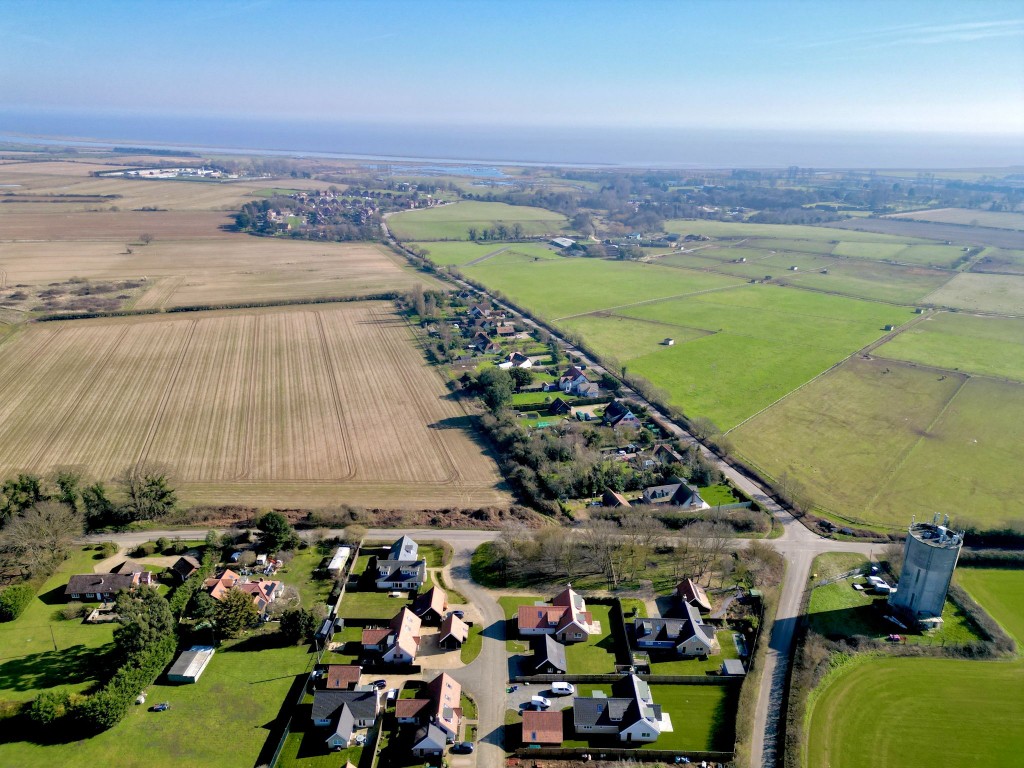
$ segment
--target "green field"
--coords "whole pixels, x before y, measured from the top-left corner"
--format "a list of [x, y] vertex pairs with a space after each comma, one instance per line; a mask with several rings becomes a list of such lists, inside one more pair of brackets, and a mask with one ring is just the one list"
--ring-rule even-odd
[[969, 310], [1018, 315], [1024, 312], [1024, 275], [1000, 275], [968, 272], [959, 274], [951, 281], [925, 298], [927, 302], [931, 304]]
[[522, 236], [529, 237], [560, 234], [567, 227], [567, 220], [563, 215], [539, 208], [526, 206], [514, 206], [502, 203], [480, 202], [470, 201], [403, 212], [389, 217], [386, 224], [399, 240], [419, 241], [438, 240], [468, 240], [468, 229], [472, 227], [478, 230], [489, 229], [501, 224], [510, 228], [519, 223], [522, 229]]
[[632, 304], [642, 301], [690, 294], [713, 289], [741, 285], [741, 281], [737, 279], [627, 261], [612, 261], [562, 257], [554, 260], [524, 261], [502, 254], [477, 265], [462, 269], [466, 275], [504, 293], [541, 317], [551, 320], [573, 315]]
[[917, 211], [891, 216], [887, 218], [906, 219], [973, 226], [1002, 228], [1020, 230], [1024, 229], [1024, 214], [1018, 213], [958, 208], [944, 208], [935, 210]]
[[[858, 768], [869, 765], [917, 768], [936, 764], [934, 723], [956, 723], [956, 737], [943, 740], [939, 762], [944, 765], [1013, 765], [1024, 751], [1024, 661], [966, 661], [945, 659], [860, 657], [856, 662], [828, 676], [807, 716], [809, 738], [804, 763], [809, 768]], [[1024, 570], [960, 568], [956, 577], [996, 620], [1018, 638], [1024, 636]], [[900, 728], [893, 728], [890, 715], [898, 720]]]
[[1002, 272], [1016, 274], [1024, 274], [1024, 251], [993, 248], [988, 248], [973, 265], [970, 271], [979, 273], [992, 272]]
[[914, 326], [876, 350], [878, 356], [955, 370], [1004, 377], [1024, 381], [1024, 319], [977, 316], [952, 313], [940, 313]]

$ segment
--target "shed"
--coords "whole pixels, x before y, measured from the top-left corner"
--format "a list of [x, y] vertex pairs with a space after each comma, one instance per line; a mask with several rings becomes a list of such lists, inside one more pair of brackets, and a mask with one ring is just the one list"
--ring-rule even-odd
[[895, 330], [895, 325], [891, 324], [887, 324], [883, 327], [885, 331], [891, 331]]
[[737, 659], [727, 659], [723, 661], [720, 670], [720, 674], [727, 676], [744, 676], [746, 673], [741, 660]]
[[675, 342], [674, 338], [665, 338], [662, 343], [666, 346], [674, 346]]
[[351, 552], [350, 548], [346, 546], [342, 546], [337, 549], [327, 567], [327, 571], [332, 575], [337, 575], [343, 570]]
[[211, 646], [194, 646], [188, 651], [182, 652], [167, 673], [168, 682], [183, 683], [194, 683], [198, 681], [215, 653], [215, 649]]

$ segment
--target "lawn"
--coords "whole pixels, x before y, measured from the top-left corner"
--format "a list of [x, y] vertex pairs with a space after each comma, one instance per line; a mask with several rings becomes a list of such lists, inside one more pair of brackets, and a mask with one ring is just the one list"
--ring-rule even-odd
[[1004, 377], [1024, 381], [1024, 319], [979, 316], [944, 312], [931, 317], [902, 333], [876, 350], [879, 356], [955, 370]]
[[269, 725], [275, 720], [296, 677], [308, 671], [314, 659], [303, 646], [275, 647], [255, 638], [220, 647], [198, 684], [182, 686], [159, 684], [148, 687], [149, 704], [166, 701], [171, 704], [170, 710], [160, 713], [147, 712], [147, 707], [133, 707], [119, 725], [88, 740], [45, 745], [26, 741], [11, 741], [13, 734], [6, 735], [0, 744], [0, 765], [48, 768], [55, 765], [118, 765], [127, 768], [168, 768], [186, 765], [214, 765], [226, 768], [249, 768], [255, 764], [269, 733]]
[[324, 558], [315, 547], [304, 550], [299, 550], [294, 553], [290, 562], [275, 575], [288, 587], [293, 587], [298, 590], [302, 606], [306, 608], [311, 608], [318, 604], [325, 604], [330, 594], [333, 582], [327, 578], [314, 578], [313, 574]]
[[488, 241], [484, 242], [454, 241], [426, 241], [406, 244], [423, 250], [431, 261], [438, 265], [463, 265], [493, 253], [500, 251], [508, 260], [531, 261], [538, 259], [556, 259], [561, 258], [553, 248], [537, 243]]
[[516, 206], [500, 203], [470, 201], [429, 208], [418, 209], [390, 216], [387, 223], [390, 230], [400, 240], [424, 241], [431, 240], [468, 240], [468, 228], [474, 228], [480, 231], [502, 224], [511, 229], [516, 223], [522, 227], [522, 236], [529, 237], [560, 234], [567, 225], [567, 219], [563, 215], [539, 208], [526, 206]]
[[285, 768], [292, 766], [299, 768], [338, 768], [345, 765], [347, 760], [357, 767], [363, 752], [363, 747], [355, 746], [338, 752], [325, 749], [325, 740], [331, 734], [331, 729], [313, 726], [310, 719], [312, 697], [307, 694], [308, 701], [297, 708], [292, 723], [291, 729], [276, 765]]
[[587, 609], [593, 615], [593, 619], [601, 624], [601, 634], [588, 636], [586, 641], [566, 645], [566, 661], [569, 674], [600, 674], [615, 672], [615, 642], [610, 632], [611, 622], [608, 615], [612, 606], [588, 603]]
[[672, 716], [673, 732], [664, 734], [646, 749], [672, 749], [690, 751], [732, 751], [735, 739], [735, 719], [739, 686], [701, 685], [671, 685], [658, 684], [650, 686], [653, 700]]
[[41, 690], [60, 689], [79, 691], [94, 683], [101, 669], [97, 662], [112, 640], [114, 624], [86, 625], [80, 619], [64, 620], [60, 615], [61, 608], [66, 604], [63, 593], [70, 575], [92, 572], [94, 566], [102, 556], [94, 550], [79, 550], [74, 552], [42, 586], [36, 597], [16, 621], [0, 623], [0, 701], [23, 701], [33, 699]]
[[674, 653], [662, 653], [648, 651], [651, 661], [651, 674], [662, 675], [703, 675], [713, 672], [718, 672], [724, 659], [735, 659], [739, 656], [733, 636], [733, 630], [725, 628], [717, 630], [716, 635], [721, 649], [720, 653], [704, 659], [695, 658], [691, 659], [683, 659], [676, 657]]
[[710, 289], [741, 285], [740, 279], [636, 262], [570, 258], [536, 261], [523, 261], [507, 254], [501, 254], [477, 265], [462, 269], [466, 275], [487, 285], [490, 289], [500, 291], [542, 318], [551, 320], [581, 313], [633, 304], [640, 301], [686, 295]]
[[[497, 599], [504, 612], [506, 621], [506, 650], [510, 653], [523, 653], [529, 649], [529, 639], [520, 639], [516, 623], [519, 605], [533, 605], [544, 600], [538, 595], [519, 595], [517, 596], [502, 596]], [[473, 557], [476, 559], [476, 552]]]
[[702, 487], [697, 490], [704, 501], [712, 507], [737, 503], [739, 500], [735, 495], [731, 487], [724, 484]]
[[388, 593], [383, 591], [379, 592], [373, 591], [364, 592], [347, 590], [341, 602], [338, 615], [343, 618], [391, 619], [404, 607], [410, 604], [407, 599], [388, 597]]
[[482, 638], [481, 634], [483, 629], [482, 624], [476, 623], [470, 629], [468, 637], [460, 651], [460, 659], [463, 664], [467, 665], [474, 661], [479, 654], [482, 647]]

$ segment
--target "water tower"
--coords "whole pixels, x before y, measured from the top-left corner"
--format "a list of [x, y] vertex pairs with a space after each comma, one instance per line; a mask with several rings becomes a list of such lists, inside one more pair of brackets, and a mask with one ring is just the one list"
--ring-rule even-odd
[[931, 523], [911, 523], [906, 541], [903, 565], [897, 591], [889, 597], [889, 604], [917, 620], [940, 618], [949, 586], [963, 542], [963, 532], [953, 532], [948, 527], [948, 515], [940, 526], [938, 513]]

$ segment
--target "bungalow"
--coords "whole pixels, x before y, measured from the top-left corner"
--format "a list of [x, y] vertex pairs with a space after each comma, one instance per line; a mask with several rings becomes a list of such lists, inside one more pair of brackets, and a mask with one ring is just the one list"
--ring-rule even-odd
[[523, 712], [522, 731], [522, 741], [524, 745], [532, 745], [561, 746], [563, 738], [563, 713], [559, 711], [545, 711], [527, 710]]
[[270, 605], [283, 591], [283, 584], [277, 581], [265, 580], [261, 578], [254, 582], [250, 582], [247, 577], [242, 577], [227, 568], [219, 577], [207, 579], [204, 583], [204, 587], [213, 598], [218, 601], [222, 600], [231, 589], [238, 589], [251, 595], [254, 603], [262, 615]]
[[411, 606], [412, 612], [418, 616], [423, 623], [431, 625], [438, 625], [442, 620], [448, 608], [447, 596], [444, 590], [435, 586], [426, 592], [416, 596]]
[[388, 628], [364, 629], [362, 633], [361, 642], [364, 651], [372, 653], [381, 653], [382, 662], [396, 664], [410, 664], [415, 661], [420, 640], [419, 634], [421, 627], [421, 620], [407, 608], [403, 608], [391, 621]]
[[632, 743], [650, 743], [656, 741], [663, 729], [670, 725], [670, 721], [659, 705], [654, 704], [648, 684], [635, 675], [631, 674], [612, 683], [612, 697], [577, 697], [574, 701], [573, 711], [574, 727], [577, 734], [585, 736], [598, 735], [616, 735], [621, 742]]
[[400, 699], [395, 702], [395, 712], [396, 722], [400, 724], [416, 724], [424, 720], [429, 717], [429, 713], [432, 703], [429, 699], [422, 698], [410, 699]]
[[327, 746], [334, 749], [341, 749], [350, 745], [355, 729], [364, 729], [372, 726], [380, 711], [380, 705], [377, 691], [341, 690], [319, 690], [314, 693], [311, 715], [312, 724], [318, 727], [334, 727], [326, 740]]
[[631, 507], [630, 503], [621, 493], [617, 492], [610, 488], [606, 488], [602, 497], [601, 505], [605, 507], [612, 508], [624, 507], [627, 508]]
[[114, 566], [109, 569], [109, 572], [113, 574], [131, 574], [144, 572], [146, 569], [143, 564], [129, 558]]
[[500, 368], [506, 369], [513, 368], [529, 368], [533, 366], [533, 362], [531, 358], [519, 352], [512, 352], [505, 357], [502, 362], [498, 364]]
[[551, 415], [571, 415], [573, 411], [572, 406], [560, 398], [556, 398], [548, 407], [548, 413]]
[[683, 603], [683, 608], [687, 615], [685, 619], [655, 618], [643, 618], [634, 620], [634, 634], [637, 648], [645, 650], [675, 650], [679, 655], [687, 658], [706, 657], [718, 652], [719, 647], [714, 628], [704, 623], [697, 609], [688, 603]]
[[441, 623], [438, 641], [440, 647], [451, 650], [460, 649], [469, 637], [469, 626], [461, 619], [452, 612]]
[[543, 635], [532, 640], [533, 657], [531, 661], [534, 674], [567, 674], [567, 667], [565, 646], [555, 640], [552, 635]]
[[501, 323], [496, 326], [494, 330], [497, 335], [502, 338], [507, 338], [515, 336], [517, 332], [513, 324], [507, 323]]
[[687, 510], [696, 511], [706, 510], [710, 507], [700, 496], [696, 489], [681, 481], [663, 485], [649, 487], [643, 491], [642, 502], [646, 504], [667, 504], [682, 507]]
[[533, 605], [526, 605], [518, 607], [517, 624], [521, 636], [529, 636], [551, 634], [557, 640], [564, 643], [582, 642], [591, 634], [600, 634], [601, 628], [600, 623], [593, 620], [592, 614], [586, 610], [586, 604], [582, 597], [570, 587], [555, 596], [550, 604], [540, 603]]
[[154, 583], [151, 572], [147, 571], [130, 573], [116, 573], [71, 575], [63, 595], [71, 600], [101, 601], [108, 602], [114, 599], [117, 592], [124, 590], [132, 591], [140, 584], [150, 585]]
[[200, 563], [196, 558], [187, 555], [181, 557], [169, 568], [182, 583], [202, 567]]
[[629, 408], [620, 401], [616, 400], [608, 404], [603, 417], [604, 421], [608, 426], [615, 427], [621, 426], [626, 427], [639, 427], [641, 422], [631, 411]]
[[414, 734], [412, 752], [414, 756], [423, 757], [439, 756], [443, 754], [447, 741], [443, 732], [435, 724], [426, 724], [417, 729]]
[[699, 584], [688, 578], [680, 582], [676, 588], [676, 593], [681, 602], [687, 603], [697, 608], [699, 612], [703, 614], [710, 613], [712, 608], [711, 603], [704, 589]]
[[357, 665], [328, 664], [324, 677], [325, 683], [325, 688], [329, 690], [353, 690], [358, 685], [358, 681], [361, 673], [361, 667]]

